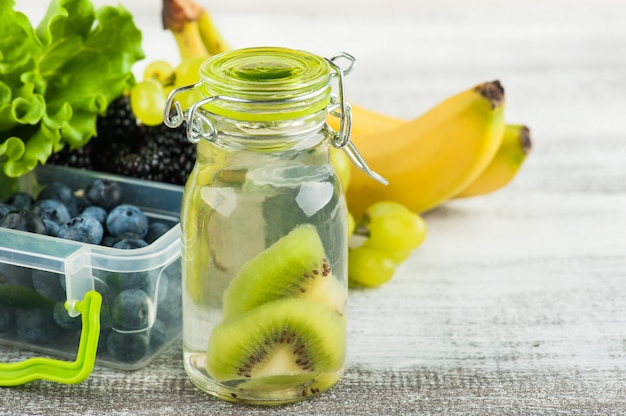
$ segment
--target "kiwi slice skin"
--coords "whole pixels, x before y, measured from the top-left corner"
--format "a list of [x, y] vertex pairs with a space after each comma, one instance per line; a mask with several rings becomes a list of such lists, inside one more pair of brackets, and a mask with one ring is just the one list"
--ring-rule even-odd
[[259, 380], [260, 385], [264, 380], [273, 381], [282, 380], [281, 385], [293, 382], [302, 386], [323, 374], [342, 372], [345, 360], [346, 344], [346, 327], [345, 317], [338, 314], [322, 304], [304, 299], [292, 298], [268, 302], [254, 309], [223, 321], [214, 328], [209, 339], [206, 361], [207, 372], [213, 379], [219, 382]]
[[254, 308], [265, 303], [279, 299], [296, 297], [309, 299], [330, 305], [332, 309], [342, 313], [346, 300], [345, 290], [340, 283], [333, 275], [321, 241], [315, 227], [310, 224], [303, 224], [295, 228], [288, 234], [280, 239], [243, 265], [239, 272], [231, 281], [223, 296], [223, 311], [225, 319]]

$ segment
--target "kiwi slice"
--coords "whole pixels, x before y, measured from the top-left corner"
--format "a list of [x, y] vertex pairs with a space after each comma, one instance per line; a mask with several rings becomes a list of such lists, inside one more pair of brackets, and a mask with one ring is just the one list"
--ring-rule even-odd
[[304, 386], [325, 374], [341, 372], [344, 364], [346, 345], [345, 318], [321, 304], [303, 299], [292, 298], [273, 301], [223, 321], [214, 328], [209, 339], [206, 368], [209, 375], [219, 382], [238, 380], [243, 382], [255, 380], [262, 384], [284, 386], [290, 385]]
[[[241, 382], [237, 386], [236, 390], [245, 396], [253, 394], [266, 396], [278, 392], [282, 392], [288, 389], [296, 392], [298, 396], [303, 397], [312, 396], [327, 390], [338, 382], [342, 374], [341, 372], [322, 374], [313, 377], [309, 374], [300, 376], [278, 376], [266, 377], [262, 379], [253, 379]], [[230, 397], [238, 398], [236, 394]]]
[[264, 303], [283, 298], [301, 297], [327, 304], [333, 309], [342, 314], [346, 298], [345, 290], [337, 279], [333, 277], [323, 246], [315, 227], [309, 223], [297, 227], [243, 265], [239, 272], [231, 281], [223, 296], [223, 309], [225, 318], [247, 311]]

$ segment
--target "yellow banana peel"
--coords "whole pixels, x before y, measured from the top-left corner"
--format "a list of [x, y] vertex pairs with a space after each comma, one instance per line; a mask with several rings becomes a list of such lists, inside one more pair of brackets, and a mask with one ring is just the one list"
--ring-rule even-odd
[[493, 192], [509, 184], [518, 172], [532, 148], [532, 144], [530, 130], [527, 126], [516, 124], [506, 124], [501, 144], [498, 151], [485, 170], [471, 183], [458, 194], [454, 198], [461, 198], [482, 195]]
[[[352, 128], [351, 132], [352, 136], [361, 136], [363, 135], [379, 133], [401, 125], [408, 121], [405, 120], [386, 115], [380, 113], [355, 104], [351, 104], [352, 124]], [[328, 124], [336, 131], [339, 131], [340, 127], [340, 119], [330, 114], [327, 119]]]
[[504, 119], [503, 115], [505, 104], [504, 89], [497, 80], [480, 84], [446, 99], [418, 117], [381, 132], [358, 134], [353, 132], [352, 140], [370, 167], [389, 181], [387, 186], [379, 184], [354, 167], [346, 194], [349, 208], [355, 217], [360, 217], [369, 205], [379, 200], [390, 200], [402, 203], [414, 212], [422, 213], [431, 209], [456, 195], [477, 178], [487, 166], [498, 150], [504, 129]]
[[227, 43], [217, 27], [214, 23], [210, 13], [205, 9], [203, 9], [198, 18], [198, 28], [200, 37], [209, 54], [214, 55], [230, 50], [228, 43]]
[[198, 24], [196, 21], [186, 21], [181, 30], [173, 33], [175, 39], [177, 43], [182, 60], [191, 59], [198, 57], [208, 57], [208, 53], [199, 35]]
[[[517, 174], [532, 148], [532, 142], [529, 128], [521, 124], [510, 124], [506, 123], [500, 148], [488, 166], [475, 181], [470, 184], [453, 198], [461, 198], [482, 195], [493, 192], [508, 185]], [[382, 133], [409, 121], [382, 114], [352, 103], [353, 115], [353, 135]], [[329, 114], [328, 123], [334, 129], [339, 129], [339, 119]], [[337, 169], [341, 175], [345, 170], [345, 160], [339, 160], [343, 167]], [[332, 159], [334, 164], [340, 158], [346, 156], [337, 156]], [[334, 152], [341, 153], [339, 150], [333, 149]]]

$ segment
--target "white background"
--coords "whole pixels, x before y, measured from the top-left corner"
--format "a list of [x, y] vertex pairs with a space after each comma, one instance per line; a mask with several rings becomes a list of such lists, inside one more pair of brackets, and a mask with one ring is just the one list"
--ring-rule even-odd
[[[284, 0], [196, 0], [211, 12], [218, 26], [232, 47], [271, 45], [301, 48], [327, 57], [341, 50], [357, 56], [358, 65], [347, 81], [348, 95], [361, 104], [402, 117], [413, 117], [434, 104], [433, 97], [440, 99], [480, 82], [500, 78], [509, 92], [507, 110], [512, 117], [521, 119], [528, 109], [517, 107], [514, 91], [533, 87], [539, 68], [528, 68], [528, 62], [538, 62], [554, 78], [555, 88], [565, 88], [573, 72], [587, 71], [586, 66], [572, 60], [578, 48], [592, 49], [591, 58], [600, 66], [615, 67], [616, 62], [626, 68], [626, 15], [616, 13], [606, 20], [606, 10], [624, 10], [618, 6], [622, 0], [571, 1], [567, 0], [532, 0], [524, 1], [498, 0], [446, 0], [441, 2], [420, 0], [355, 1], [337, 0], [296, 1]], [[161, 28], [161, 0], [121, 0], [122, 4], [131, 11], [144, 34], [143, 48], [148, 59], [136, 65], [135, 72], [139, 75], [148, 60], [165, 59], [175, 63], [180, 59], [172, 36]], [[35, 24], [43, 15], [48, 0], [17, 0], [17, 9], [26, 11]], [[582, 96], [571, 97], [575, 116], [583, 117], [586, 111]], [[621, 78], [609, 82], [616, 87], [610, 94], [626, 90], [625, 80]], [[587, 25], [597, 14], [607, 21], [603, 26]], [[96, 6], [119, 4], [112, 0], [93, 0]], [[401, 86], [388, 80], [399, 76], [406, 80]], [[461, 57], [454, 53], [460, 44], [467, 52]], [[610, 114], [622, 119], [619, 109], [607, 109]], [[538, 91], [537, 100], [551, 98], [544, 92]], [[549, 45], [542, 42], [547, 36], [553, 41]], [[394, 31], [389, 31], [389, 22], [393, 22]], [[488, 39], [498, 37], [498, 42], [491, 43]], [[590, 72], [587, 76], [591, 78], [598, 75]], [[482, 24], [466, 24], [475, 21]]]

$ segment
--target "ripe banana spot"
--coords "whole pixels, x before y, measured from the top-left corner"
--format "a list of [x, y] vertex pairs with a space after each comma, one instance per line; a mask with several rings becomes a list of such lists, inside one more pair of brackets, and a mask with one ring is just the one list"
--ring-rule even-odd
[[527, 155], [531, 152], [532, 148], [532, 142], [531, 137], [530, 130], [527, 126], [523, 126], [520, 131], [520, 141], [524, 154]]

